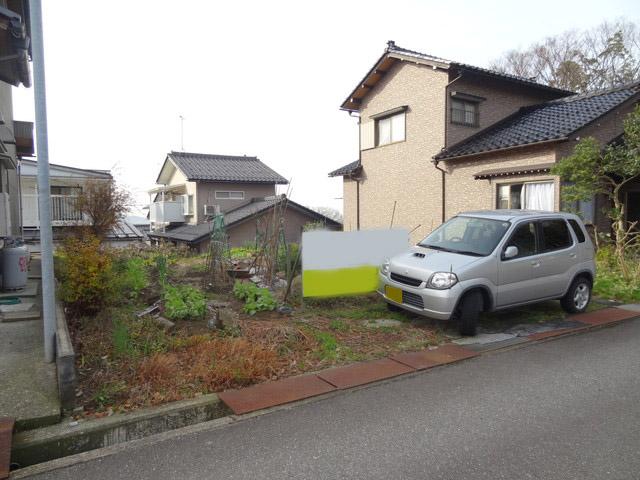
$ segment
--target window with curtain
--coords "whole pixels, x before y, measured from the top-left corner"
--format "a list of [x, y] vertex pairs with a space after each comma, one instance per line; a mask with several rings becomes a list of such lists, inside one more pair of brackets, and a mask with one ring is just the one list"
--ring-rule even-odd
[[401, 112], [384, 118], [376, 119], [376, 145], [379, 146], [396, 142], [405, 141], [405, 112]]
[[456, 99], [451, 99], [451, 123], [460, 125], [471, 126], [479, 126], [479, 106], [477, 102], [467, 101]]
[[554, 182], [538, 182], [536, 183], [524, 183], [521, 195], [521, 204], [523, 209], [531, 210], [554, 211]]

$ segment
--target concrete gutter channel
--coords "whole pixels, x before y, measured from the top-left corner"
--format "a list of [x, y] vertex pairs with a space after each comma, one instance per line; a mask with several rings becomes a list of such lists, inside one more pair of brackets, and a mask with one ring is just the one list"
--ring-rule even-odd
[[[314, 401], [348, 390], [358, 389], [402, 376], [420, 374], [423, 370], [441, 366], [486, 354], [507, 350], [614, 325], [622, 321], [640, 317], [640, 305], [630, 305], [617, 308], [609, 308], [574, 317], [582, 325], [575, 328], [563, 328], [521, 338], [515, 342], [496, 342], [494, 346], [474, 349], [467, 345], [448, 344], [429, 350], [394, 355], [387, 359], [359, 363], [251, 386], [240, 390], [231, 390], [156, 407], [84, 421], [71, 421], [67, 419], [57, 425], [19, 432], [13, 438], [11, 460], [14, 468], [21, 468], [12, 474], [22, 477], [34, 468], [40, 471], [47, 466], [37, 464], [127, 442], [218, 419], [224, 424], [270, 412], [277, 408], [290, 408], [296, 403]], [[379, 362], [391, 362], [410, 367], [410, 371], [394, 368], [387, 374], [371, 374], [371, 370], [381, 371]], [[75, 372], [72, 361], [66, 358], [58, 364], [73, 371], [73, 379], [65, 378], [66, 385], [75, 385]], [[59, 462], [51, 462], [51, 468], [56, 469]], [[365, 381], [358, 380], [361, 369]], [[328, 388], [319, 385], [318, 381], [325, 383]], [[367, 363], [373, 368], [366, 372]], [[332, 378], [344, 381], [341, 385]]]

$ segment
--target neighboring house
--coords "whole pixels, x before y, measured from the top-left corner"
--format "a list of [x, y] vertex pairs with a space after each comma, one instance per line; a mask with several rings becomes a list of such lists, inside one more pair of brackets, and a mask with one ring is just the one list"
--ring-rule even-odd
[[256, 157], [219, 155], [181, 152], [170, 152], [167, 156], [156, 181], [158, 186], [150, 191], [152, 199], [150, 206], [151, 231], [148, 237], [153, 241], [170, 241], [176, 243], [185, 243], [192, 247], [201, 249], [211, 230], [210, 220], [217, 211], [223, 212], [230, 246], [238, 246], [255, 242], [257, 229], [261, 218], [270, 213], [279, 202], [286, 201], [284, 228], [288, 241], [299, 242], [304, 224], [321, 221], [329, 229], [340, 229], [340, 224], [314, 211], [276, 194], [276, 185], [287, 184], [287, 180], [263, 163]]
[[[76, 207], [77, 197], [90, 182], [112, 182], [113, 178], [109, 170], [102, 170], [84, 169], [55, 164], [50, 164], [50, 188], [51, 218], [54, 240], [60, 240], [68, 230], [90, 223]], [[39, 233], [40, 228], [37, 179], [37, 161], [29, 159], [22, 159], [21, 164], [20, 176], [23, 232], [24, 239], [33, 244], [39, 243]], [[138, 242], [144, 239], [144, 235], [135, 226], [130, 224], [123, 219], [105, 238], [105, 242], [112, 245], [124, 246], [132, 242]]]
[[150, 231], [150, 220], [146, 217], [139, 216], [133, 215], [129, 215], [125, 219], [128, 223], [136, 227], [145, 237]]
[[7, 0], [0, 3], [0, 60], [0, 120], [0, 238], [20, 235], [20, 206], [18, 172], [18, 164], [21, 157], [33, 154], [33, 123], [13, 121], [12, 86], [23, 85], [30, 88], [31, 83], [29, 62], [30, 52], [28, 5], [27, 0]]
[[[640, 100], [640, 82], [605, 91], [577, 95], [526, 79], [460, 63], [401, 48], [389, 41], [387, 49], [342, 105], [342, 109], [359, 116], [360, 158], [328, 174], [343, 177], [344, 217], [345, 230], [388, 226], [393, 218], [393, 224], [413, 230], [412, 239], [417, 240], [459, 211], [500, 208], [560, 210], [560, 180], [549, 173], [552, 164], [571, 153], [578, 139], [592, 135], [604, 144], [618, 137], [622, 131], [622, 121]], [[573, 207], [581, 211], [586, 220], [605, 230], [609, 226], [601, 212], [602, 197]], [[628, 202], [639, 202], [640, 182], [636, 182], [625, 191]]]

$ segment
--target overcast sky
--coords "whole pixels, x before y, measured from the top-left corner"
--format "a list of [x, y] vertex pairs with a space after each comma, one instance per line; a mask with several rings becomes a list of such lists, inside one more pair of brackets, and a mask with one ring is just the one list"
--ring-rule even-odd
[[[319, 2], [235, 1], [80, 1], [52, 0], [44, 2], [44, 34], [48, 107], [50, 162], [83, 168], [112, 169], [117, 179], [134, 193], [140, 207], [149, 201], [145, 191], [151, 188], [168, 150], [180, 150], [180, 115], [184, 116], [184, 147], [185, 151], [239, 155], [254, 155], [292, 181], [292, 199], [309, 206], [329, 206], [342, 209], [341, 179], [327, 179], [328, 172], [357, 158], [357, 122], [338, 107], [383, 51], [389, 38], [402, 47], [481, 66], [508, 49], [522, 47], [544, 37], [570, 29], [590, 28], [604, 20], [624, 17], [637, 22], [640, 18], [640, 4], [637, 0], [523, 1], [326, 1]], [[33, 121], [33, 89], [14, 88], [14, 118]]]

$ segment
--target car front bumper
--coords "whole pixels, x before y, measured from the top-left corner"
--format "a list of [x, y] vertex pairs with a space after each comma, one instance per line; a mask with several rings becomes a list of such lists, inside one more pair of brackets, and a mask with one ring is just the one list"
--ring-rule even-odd
[[[379, 283], [378, 292], [387, 303], [397, 306], [408, 311], [439, 320], [449, 320], [456, 306], [462, 288], [457, 284], [448, 289], [441, 290], [419, 287], [413, 287], [393, 280], [386, 275], [379, 273]], [[388, 296], [386, 287], [398, 289], [402, 292], [402, 301], [400, 302]]]

